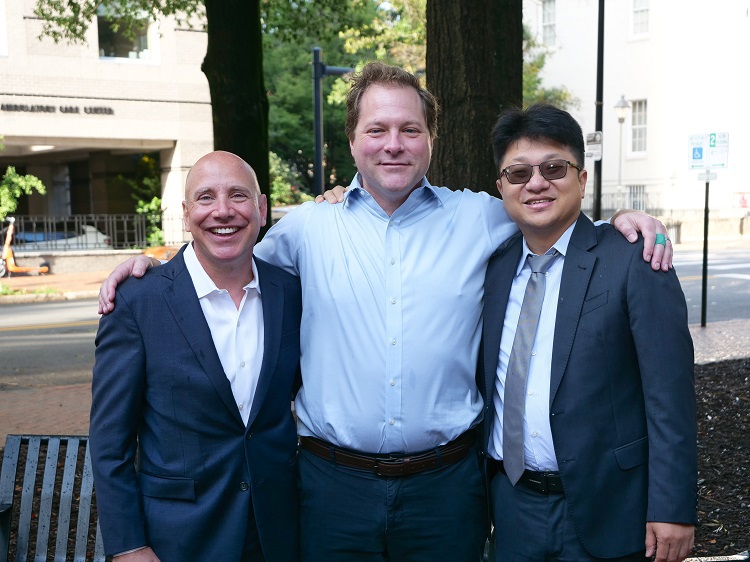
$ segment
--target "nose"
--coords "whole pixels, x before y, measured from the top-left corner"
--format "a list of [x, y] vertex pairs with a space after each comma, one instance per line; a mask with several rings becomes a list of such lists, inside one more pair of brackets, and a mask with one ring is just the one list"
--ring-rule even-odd
[[537, 168], [534, 168], [532, 176], [526, 184], [524, 188], [530, 191], [537, 192], [544, 190], [548, 188], [550, 184], [549, 180], [545, 179]]
[[389, 131], [387, 134], [384, 150], [389, 153], [398, 153], [403, 150], [403, 146], [400, 135], [399, 131]]
[[234, 215], [234, 209], [228, 196], [224, 194], [220, 194], [216, 199], [213, 211], [214, 216], [219, 217], [230, 217]]

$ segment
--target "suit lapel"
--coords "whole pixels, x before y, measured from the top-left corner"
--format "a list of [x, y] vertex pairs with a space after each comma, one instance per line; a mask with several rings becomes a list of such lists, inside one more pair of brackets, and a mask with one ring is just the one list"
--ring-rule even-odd
[[501, 249], [490, 262], [487, 271], [485, 282], [484, 326], [483, 335], [483, 357], [485, 377], [484, 385], [486, 400], [492, 400], [498, 361], [500, 344], [505, 315], [512, 284], [522, 252], [522, 237], [518, 234], [505, 249]]
[[183, 254], [184, 248], [179, 254], [163, 266], [163, 275], [172, 281], [163, 291], [164, 298], [184, 336], [220, 397], [234, 417], [244, 425], [235, 401], [229, 381], [224, 371], [214, 345], [210, 330], [197, 297], [195, 289], [184, 262]]
[[264, 344], [262, 364], [250, 414], [247, 424], [249, 428], [257, 416], [272, 382], [281, 345], [281, 338], [284, 301], [283, 287], [278, 283], [275, 271], [262, 261], [256, 259], [255, 261], [259, 276], [263, 314]]
[[595, 225], [581, 212], [570, 239], [562, 273], [554, 336], [551, 371], [550, 390], [550, 406], [553, 401], [560, 384], [569, 359], [575, 337], [582, 308], [597, 258], [589, 250], [595, 246], [597, 242]]

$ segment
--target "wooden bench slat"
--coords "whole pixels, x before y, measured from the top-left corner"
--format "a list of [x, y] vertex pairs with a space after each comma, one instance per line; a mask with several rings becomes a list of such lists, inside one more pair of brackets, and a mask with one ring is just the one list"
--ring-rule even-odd
[[56, 559], [62, 553], [62, 558], [64, 559], [67, 548], [70, 524], [70, 519], [75, 481], [75, 472], [78, 456], [78, 449], [79, 439], [74, 437], [69, 437], [67, 445], [63, 476], [60, 492], [60, 497], [57, 530], [57, 538], [55, 554]]
[[41, 439], [39, 436], [30, 436], [28, 440], [26, 461], [21, 493], [21, 497], [18, 529], [17, 536], [17, 549], [16, 562], [26, 562], [26, 554], [28, 549], [31, 527], [31, 520], [33, 505], [33, 498], [36, 481], [36, 476], [38, 468], [38, 461]]
[[11, 529], [12, 507], [15, 489], [15, 478], [21, 442], [21, 437], [17, 435], [9, 435], [7, 438], [3, 456], [2, 469], [0, 472], [0, 562], [7, 562], [7, 555], [9, 548], [10, 533]]
[[42, 485], [37, 527], [37, 538], [35, 554], [35, 562], [45, 562], [49, 542], [53, 499], [60, 442], [59, 440], [49, 440], [47, 448], [46, 459]]
[[74, 556], [74, 562], [85, 562], [91, 504], [91, 500], [93, 491], [93, 472], [91, 466], [91, 460], [89, 447], [87, 441], [85, 447], [85, 458], [81, 479], [81, 487], [78, 514], [76, 542], [76, 548]]

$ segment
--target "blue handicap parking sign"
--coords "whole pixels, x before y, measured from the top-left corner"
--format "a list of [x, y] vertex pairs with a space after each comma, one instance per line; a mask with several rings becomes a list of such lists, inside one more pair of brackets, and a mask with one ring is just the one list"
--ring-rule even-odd
[[693, 160], [699, 160], [703, 159], [703, 147], [694, 147], [693, 150], [693, 157], [692, 155]]

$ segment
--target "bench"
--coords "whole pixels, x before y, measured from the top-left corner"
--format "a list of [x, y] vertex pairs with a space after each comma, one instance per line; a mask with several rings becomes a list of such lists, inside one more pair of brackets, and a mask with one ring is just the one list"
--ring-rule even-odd
[[[35, 560], [46, 560], [54, 548], [54, 561], [68, 561], [67, 552], [74, 552], [73, 561], [93, 560], [99, 562], [105, 560], [102, 540], [96, 515], [90, 517], [95, 501], [88, 437], [77, 436], [7, 435], [0, 476], [0, 562]], [[40, 482], [37, 476], [43, 468], [43, 475]]]

